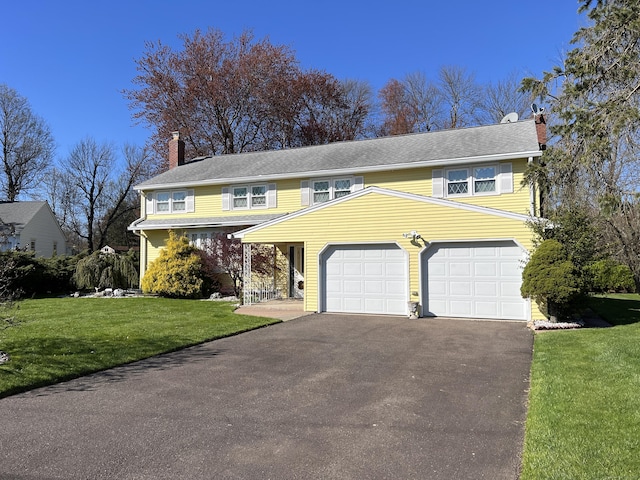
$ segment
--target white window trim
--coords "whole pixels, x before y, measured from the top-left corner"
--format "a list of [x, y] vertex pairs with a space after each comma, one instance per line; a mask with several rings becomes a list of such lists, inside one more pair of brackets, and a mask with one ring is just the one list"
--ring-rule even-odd
[[[195, 210], [194, 205], [194, 193], [193, 189], [177, 189], [173, 190], [162, 190], [147, 194], [147, 215], [152, 213], [160, 215], [169, 214], [181, 214], [193, 212]], [[175, 210], [173, 207], [174, 200], [173, 199], [175, 193], [185, 193], [184, 203], [186, 208], [179, 210]], [[169, 209], [166, 211], [159, 211], [158, 206], [158, 195], [164, 193], [168, 194], [169, 197], [168, 201]]]
[[[349, 193], [353, 193], [355, 191], [363, 188], [363, 184], [362, 177], [348, 176], [342, 176], [338, 177], [331, 177], [315, 178], [308, 181], [308, 204], [313, 205], [321, 204], [327, 202], [317, 202], [314, 200], [315, 196], [315, 184], [321, 182], [329, 182], [329, 197], [328, 201], [334, 200], [336, 192], [335, 185], [337, 181], [344, 180], [349, 180], [350, 184], [350, 189]], [[306, 188], [303, 184], [302, 189]]]
[[[434, 170], [433, 173], [433, 179], [434, 183], [433, 188], [434, 196], [449, 198], [459, 198], [477, 196], [493, 196], [513, 192], [512, 179], [511, 163], [503, 163], [499, 164], [488, 164], [463, 166]], [[494, 181], [495, 187], [494, 191], [484, 192], [475, 192], [475, 171], [480, 168], [494, 168]], [[450, 171], [466, 170], [467, 174], [467, 193], [455, 194], [450, 194], [448, 188], [449, 184], [448, 175]], [[440, 180], [436, 177], [441, 174], [441, 189], [435, 184]]]
[[[250, 184], [243, 184], [231, 185], [222, 189], [222, 210], [262, 210], [277, 207], [277, 202], [276, 183], [252, 183]], [[247, 207], [234, 207], [234, 191], [239, 188], [246, 188], [247, 192]], [[264, 195], [265, 199], [265, 204], [261, 205], [252, 205], [252, 189], [256, 187], [263, 187], [265, 191]]]

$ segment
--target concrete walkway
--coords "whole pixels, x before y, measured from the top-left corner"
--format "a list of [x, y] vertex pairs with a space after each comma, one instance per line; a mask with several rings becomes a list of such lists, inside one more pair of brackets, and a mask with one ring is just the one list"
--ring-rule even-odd
[[238, 314], [257, 316], [279, 319], [283, 321], [286, 321], [312, 314], [312, 312], [307, 312], [303, 311], [303, 299], [277, 299], [252, 305], [244, 305], [239, 307], [234, 311]]
[[471, 479], [512, 480], [517, 478], [522, 445], [533, 334], [522, 322], [484, 322], [394, 317], [315, 314], [0, 400], [0, 478], [4, 480], [103, 479], [133, 480], [218, 479]]

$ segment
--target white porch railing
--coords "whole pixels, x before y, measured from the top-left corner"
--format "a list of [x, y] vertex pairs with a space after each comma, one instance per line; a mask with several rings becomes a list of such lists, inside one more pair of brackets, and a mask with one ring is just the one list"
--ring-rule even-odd
[[251, 256], [251, 244], [243, 244], [243, 305], [249, 305], [267, 301], [282, 298], [280, 289], [276, 289], [275, 280], [267, 281], [253, 281], [252, 277]]

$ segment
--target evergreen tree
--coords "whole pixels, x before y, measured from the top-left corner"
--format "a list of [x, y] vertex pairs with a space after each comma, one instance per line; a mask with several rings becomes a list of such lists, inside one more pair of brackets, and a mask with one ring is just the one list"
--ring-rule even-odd
[[594, 240], [608, 249], [610, 254], [629, 267], [633, 273], [636, 285], [640, 286], [640, 128], [640, 2], [624, 0], [581, 0], [580, 12], [587, 12], [590, 24], [576, 32], [572, 41], [575, 46], [567, 55], [564, 64], [544, 74], [542, 79], [524, 79], [523, 88], [531, 91], [549, 103], [553, 121], [549, 128], [555, 141], [544, 157], [547, 165], [546, 178], [549, 196], [546, 204], [581, 209], [593, 218], [599, 233]]

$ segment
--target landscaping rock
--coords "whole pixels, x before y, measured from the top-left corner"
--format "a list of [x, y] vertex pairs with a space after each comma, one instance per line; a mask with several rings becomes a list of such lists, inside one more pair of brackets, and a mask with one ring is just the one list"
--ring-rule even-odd
[[10, 358], [9, 354], [3, 351], [0, 351], [0, 365], [5, 363], [9, 362]]

